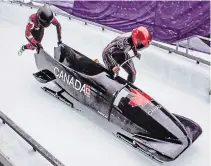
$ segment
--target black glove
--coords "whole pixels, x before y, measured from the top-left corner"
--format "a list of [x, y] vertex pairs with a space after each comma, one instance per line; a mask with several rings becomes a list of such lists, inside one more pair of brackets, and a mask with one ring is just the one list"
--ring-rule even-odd
[[141, 57], [141, 54], [137, 53], [136, 52], [136, 56], [140, 61]]
[[37, 45], [37, 52], [39, 55], [40, 49], [43, 49], [43, 47], [39, 42]]
[[132, 48], [133, 51], [135, 56], [140, 60], [141, 56], [142, 55], [138, 53], [136, 49], [137, 48]]
[[58, 46], [63, 43], [62, 42], [61, 40], [60, 40], [57, 42]]

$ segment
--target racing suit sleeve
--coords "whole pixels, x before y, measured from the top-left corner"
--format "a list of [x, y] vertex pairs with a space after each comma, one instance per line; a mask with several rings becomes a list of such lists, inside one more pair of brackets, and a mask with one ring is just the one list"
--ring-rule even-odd
[[38, 43], [38, 40], [37, 42], [33, 36], [32, 36], [31, 32], [34, 27], [35, 24], [31, 18], [32, 17], [30, 17], [26, 27], [25, 34], [26, 37], [30, 42], [33, 46], [37, 47]]
[[118, 63], [114, 60], [113, 55], [112, 47], [106, 55], [105, 54], [106, 58], [106, 62], [107, 60], [106, 64], [109, 65], [110, 70], [111, 69], [115, 67], [116, 66], [118, 66]]
[[57, 19], [56, 18], [55, 16], [52, 21], [52, 23], [55, 27], [56, 25], [57, 33], [58, 41], [61, 41], [61, 25]]

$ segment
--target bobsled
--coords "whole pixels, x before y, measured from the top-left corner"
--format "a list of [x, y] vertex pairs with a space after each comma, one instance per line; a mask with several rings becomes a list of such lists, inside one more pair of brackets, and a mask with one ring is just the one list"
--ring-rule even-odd
[[[37, 81], [47, 85], [42, 87], [43, 90], [49, 94], [62, 101], [74, 109], [71, 109], [81, 114], [110, 132], [118, 139], [129, 145], [135, 149], [149, 157], [149, 158], [161, 163], [173, 161], [181, 155], [202, 133], [202, 129], [197, 123], [190, 119], [170, 112], [162, 105], [146, 93], [120, 76], [115, 76], [101, 64], [94, 61], [90, 58], [84, 55], [78, 51], [64, 44], [54, 48], [54, 55], [52, 56], [42, 49], [40, 52], [35, 54], [35, 60], [38, 71], [33, 74]], [[48, 83], [55, 86], [51, 88], [48, 87]]]

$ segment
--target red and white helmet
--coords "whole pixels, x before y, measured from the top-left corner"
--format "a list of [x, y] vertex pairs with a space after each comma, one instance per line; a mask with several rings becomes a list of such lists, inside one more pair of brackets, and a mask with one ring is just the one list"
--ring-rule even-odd
[[137, 49], [141, 49], [142, 48], [147, 47], [149, 46], [151, 41], [152, 41], [152, 36], [149, 30], [146, 28], [142, 26], [141, 26], [137, 28], [132, 31], [132, 38], [133, 44]]

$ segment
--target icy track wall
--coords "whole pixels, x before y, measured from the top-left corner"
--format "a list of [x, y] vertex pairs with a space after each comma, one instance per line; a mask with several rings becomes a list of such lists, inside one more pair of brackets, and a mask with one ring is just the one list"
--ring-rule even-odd
[[[167, 51], [162, 49], [152, 46], [142, 52], [142, 57], [141, 61], [134, 60], [138, 75], [140, 78], [144, 75], [151, 78], [156, 83], [158, 81], [164, 82], [165, 84], [177, 88], [185, 93], [189, 93], [199, 98], [207, 101], [209, 100], [210, 78], [210, 69], [207, 65], [197, 64], [193, 61], [179, 55], [173, 54], [167, 54]], [[94, 36], [90, 36], [87, 32], [87, 30], [92, 25], [84, 26], [84, 31], [79, 34], [74, 33], [70, 24], [70, 27], [63, 27], [63, 34], [67, 35], [62, 37], [65, 44], [65, 38], [73, 38], [74, 42], [70, 44], [71, 43], [66, 43], [88, 56], [94, 57], [98, 57], [102, 61], [101, 57], [102, 51], [106, 46], [115, 36], [120, 35], [114, 32], [104, 31], [96, 31], [96, 35], [101, 34], [102, 38], [98, 41], [91, 43], [89, 41], [90, 37], [94, 39]], [[25, 26], [28, 20], [29, 14], [34, 12], [38, 9], [31, 9], [24, 6], [20, 7], [20, 5], [14, 4], [9, 4], [0, 2], [0, 18], [9, 22], [13, 23], [23, 31], [23, 39]], [[62, 24], [69, 21], [68, 19], [58, 15], [58, 20], [60, 20]], [[87, 54], [87, 52], [90, 52], [90, 49], [95, 49], [92, 55]], [[135, 84], [139, 84], [139, 87], [141, 87], [141, 82], [135, 82]], [[111, 34], [112, 38], [107, 36], [107, 33]], [[16, 17], [14, 17], [14, 11], [18, 11], [16, 13]], [[82, 42], [87, 44], [85, 45], [81, 45]], [[96, 45], [100, 46], [98, 48], [94, 47]], [[52, 49], [50, 53], [52, 54]]]

